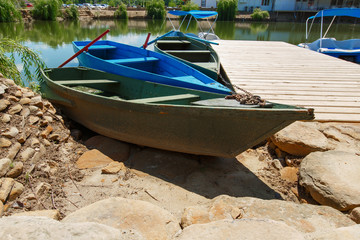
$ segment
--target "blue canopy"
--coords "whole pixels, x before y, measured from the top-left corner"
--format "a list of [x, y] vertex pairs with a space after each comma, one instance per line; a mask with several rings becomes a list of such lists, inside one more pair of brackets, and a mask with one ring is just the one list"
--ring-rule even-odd
[[170, 11], [167, 13], [178, 16], [182, 16], [191, 15], [197, 19], [206, 18], [218, 15], [219, 14], [215, 11], [205, 11], [195, 10], [187, 11], [173, 10], [175, 11]]
[[339, 8], [335, 9], [326, 9], [318, 12], [315, 16], [309, 17], [309, 19], [312, 19], [318, 17], [325, 16], [323, 17], [330, 16], [347, 16], [351, 17], [360, 18], [360, 9], [356, 8]]

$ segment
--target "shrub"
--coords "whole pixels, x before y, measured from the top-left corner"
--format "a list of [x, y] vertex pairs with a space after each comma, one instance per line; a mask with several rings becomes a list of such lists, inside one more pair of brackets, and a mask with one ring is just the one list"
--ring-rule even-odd
[[66, 9], [66, 12], [65, 10], [67, 17], [67, 18], [75, 20], [78, 20], [79, 18], [79, 12], [77, 8], [78, 7], [76, 7], [73, 5], [71, 5], [71, 7]]
[[173, 0], [171, 0], [168, 5], [169, 7], [173, 7], [173, 8], [177, 7], [177, 5], [175, 1]]
[[220, 0], [218, 4], [217, 11], [219, 15], [219, 17], [218, 15], [219, 20], [229, 21], [233, 21], [235, 19], [237, 8], [237, 0]]
[[182, 5], [181, 10], [183, 11], [198, 10], [199, 10], [199, 6], [191, 1], [189, 1], [184, 5]]
[[120, 7], [115, 11], [114, 16], [115, 18], [122, 19], [126, 19], [128, 18], [126, 5], [122, 3], [118, 6]]
[[19, 56], [21, 61], [23, 65], [23, 69], [24, 77], [26, 77], [27, 82], [30, 82], [34, 77], [30, 69], [35, 67], [35, 71], [38, 78], [40, 75], [40, 69], [45, 67], [44, 62], [40, 59], [39, 55], [29, 48], [19, 43], [18, 41], [11, 39], [2, 38], [0, 41], [0, 71], [5, 77], [13, 79], [17, 84], [23, 86], [25, 81], [21, 79], [21, 75], [15, 63], [15, 56]]
[[146, 6], [147, 16], [153, 19], [163, 19], [165, 16], [166, 12], [165, 8], [165, 4], [163, 0], [151, 0]]
[[61, 1], [59, 0], [36, 0], [34, 3], [34, 7], [32, 13], [34, 18], [44, 20], [56, 20], [56, 18], [59, 14], [61, 5]]
[[254, 20], [260, 21], [261, 20], [268, 19], [270, 16], [268, 11], [263, 11], [259, 8], [255, 8], [252, 14], [251, 13], [251, 18]]
[[119, 5], [123, 2], [120, 0], [110, 0], [108, 3], [109, 6], [114, 7], [121, 6]]
[[0, 22], [11, 22], [17, 20], [21, 20], [21, 15], [19, 11], [16, 8], [12, 0], [0, 0]]

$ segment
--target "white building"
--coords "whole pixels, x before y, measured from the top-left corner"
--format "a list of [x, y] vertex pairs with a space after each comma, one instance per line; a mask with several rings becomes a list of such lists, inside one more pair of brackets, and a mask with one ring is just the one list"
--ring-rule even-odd
[[216, 0], [192, 0], [192, 2], [193, 2], [199, 6], [199, 7], [204, 8], [215, 8], [217, 7], [217, 3]]
[[323, 9], [345, 7], [360, 7], [360, 0], [238, 0], [238, 11], [245, 11], [252, 12], [254, 8], [261, 8], [262, 10], [271, 11], [315, 11]]

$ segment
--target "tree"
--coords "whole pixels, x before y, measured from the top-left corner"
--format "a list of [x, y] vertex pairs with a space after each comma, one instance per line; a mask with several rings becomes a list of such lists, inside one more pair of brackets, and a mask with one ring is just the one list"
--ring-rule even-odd
[[22, 64], [23, 64], [23, 71], [25, 79], [29, 84], [34, 77], [35, 77], [30, 69], [35, 68], [35, 73], [39, 78], [40, 74], [40, 69], [45, 67], [45, 63], [41, 59], [38, 54], [29, 48], [21, 44], [17, 41], [12, 39], [2, 38], [0, 41], [0, 72], [6, 77], [14, 80], [16, 84], [24, 86], [25, 82], [21, 77], [21, 74], [17, 67], [15, 63], [15, 56], [19, 56]]

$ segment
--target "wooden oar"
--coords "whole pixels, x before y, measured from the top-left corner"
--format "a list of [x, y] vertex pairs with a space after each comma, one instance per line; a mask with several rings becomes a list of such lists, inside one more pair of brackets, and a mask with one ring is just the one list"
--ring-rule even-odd
[[148, 47], [148, 42], [151, 34], [150, 31], [147, 36], [146, 40], [143, 46], [142, 47], [142, 48], [146, 49], [147, 45]]
[[88, 48], [100, 39], [107, 34], [110, 30], [109, 29], [107, 30], [95, 39], [85, 46], [85, 47], [80, 50], [67, 60], [58, 67], [59, 68], [63, 67], [65, 65], [82, 53], [82, 52], [87, 51], [88, 51]]
[[[161, 36], [160, 36], [157, 38], [151, 41], [147, 44], [147, 46], [150, 45], [155, 42], [169, 35], [173, 32], [175, 31], [173, 30], [171, 30], [171, 31]], [[143, 48], [143, 46], [140, 47]]]

